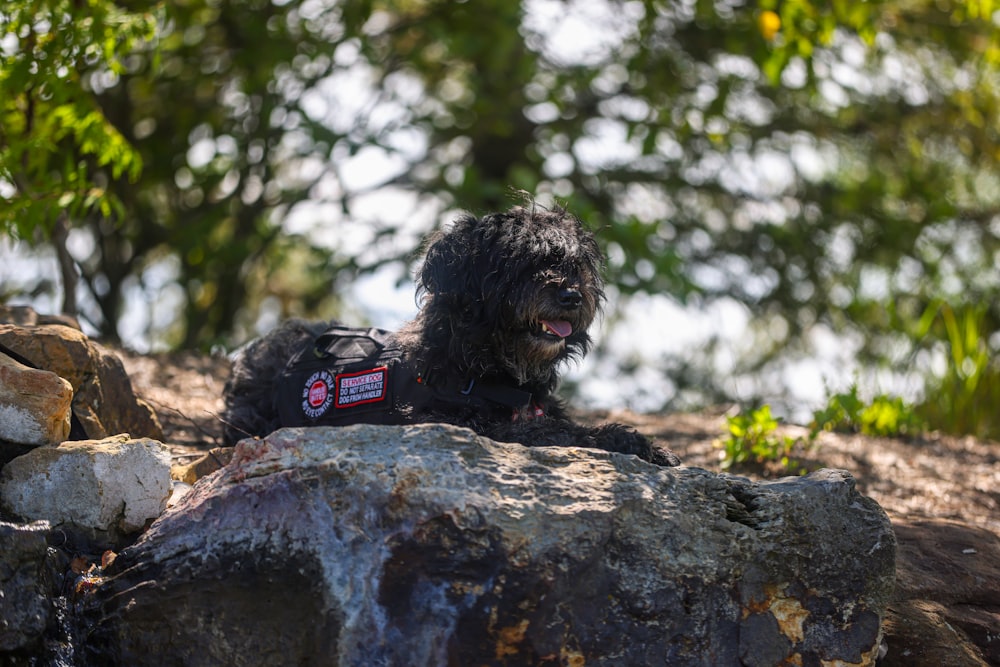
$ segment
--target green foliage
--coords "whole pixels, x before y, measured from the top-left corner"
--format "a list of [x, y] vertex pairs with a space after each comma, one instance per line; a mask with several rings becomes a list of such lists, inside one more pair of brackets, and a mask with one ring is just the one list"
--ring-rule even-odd
[[756, 409], [742, 412], [734, 416], [726, 418], [729, 435], [719, 443], [724, 451], [720, 467], [725, 470], [738, 465], [750, 462], [758, 464], [775, 461], [779, 462], [782, 467], [790, 470], [795, 468], [797, 464], [789, 457], [797, 440], [776, 433], [780, 423], [778, 419], [772, 416], [770, 405], [764, 405]]
[[[332, 284], [358, 267], [354, 257], [339, 255], [304, 235], [283, 235], [282, 222], [294, 205], [308, 199], [316, 185], [336, 191], [337, 160], [357, 152], [364, 140], [379, 141], [363, 133], [364, 120], [334, 130], [319, 105], [309, 106], [305, 93], [331, 74], [349, 69], [332, 58], [339, 45], [351, 47], [357, 35], [345, 36], [335, 27], [343, 12], [337, 3], [272, 2], [268, 0], [194, 1], [160, 6], [155, 43], [138, 42], [111, 77], [100, 78], [101, 86], [90, 86], [98, 107], [121, 143], [104, 143], [101, 155], [123, 157], [115, 148], [134, 146], [133, 162], [87, 159], [84, 174], [105, 193], [117, 218], [113, 225], [99, 215], [83, 215], [75, 221], [95, 250], [88, 258], [77, 258], [81, 276], [99, 310], [88, 314], [107, 338], [116, 338], [119, 321], [134, 316], [125, 300], [125, 290], [140, 285], [150, 311], [152, 344], [203, 349], [234, 336], [240, 338], [265, 306], [278, 305], [281, 316], [322, 313], [327, 317], [337, 292]], [[134, 165], [143, 166], [133, 183]]]
[[845, 392], [832, 395], [824, 408], [814, 412], [810, 436], [815, 437], [820, 431], [836, 431], [861, 433], [865, 435], [890, 437], [914, 434], [924, 429], [923, 422], [915, 411], [914, 407], [906, 404], [901, 397], [878, 394], [867, 404], [859, 395], [856, 382]]
[[0, 231], [31, 240], [35, 230], [50, 230], [61, 214], [77, 219], [92, 213], [104, 218], [125, 214], [122, 201], [107, 189], [107, 180], [98, 176], [98, 170], [106, 169], [113, 179], [137, 180], [143, 161], [130, 144], [108, 120], [98, 102], [96, 89], [115, 81], [125, 70], [125, 59], [142, 43], [153, 38], [156, 18], [150, 13], [131, 13], [109, 0], [74, 2], [70, 0], [8, 0], [0, 10], [0, 187], [7, 190], [0, 199]]
[[993, 333], [988, 306], [984, 304], [964, 304], [956, 308], [942, 301], [934, 301], [926, 310], [916, 332], [917, 337], [924, 342], [936, 343], [945, 360], [945, 368], [942, 374], [929, 373], [925, 389], [926, 397], [917, 409], [931, 428], [955, 434], [970, 434], [985, 438], [1000, 439], [1000, 367], [995, 350], [991, 349], [988, 337]]
[[[108, 0], [8, 0], [0, 10], [3, 66], [0, 70], [0, 226], [21, 236], [66, 210], [96, 249], [79, 267], [99, 310], [88, 315], [110, 336], [127, 313], [123, 292], [139, 284], [153, 312], [169, 311], [167, 343], [190, 348], [244, 335], [268, 307], [284, 315], [330, 315], [342, 283], [386, 263], [410, 263], [423, 233], [459, 208], [478, 213], [508, 205], [511, 185], [564, 204], [598, 230], [609, 255], [609, 275], [617, 294], [655, 293], [695, 306], [726, 299], [746, 306], [758, 331], [729, 377], [769, 371], [784, 356], [809, 353], [809, 333], [820, 327], [859, 342], [861, 361], [905, 372], [923, 355], [948, 354], [952, 369], [932, 385], [920, 414], [941, 425], [938, 407], [959, 416], [948, 429], [980, 431], [997, 390], [996, 342], [1000, 324], [1000, 230], [995, 213], [1000, 209], [1000, 35], [990, 4], [975, 0], [893, 2], [763, 0], [759, 3], [587, 2], [480, 0], [476, 2], [201, 0], [164, 3], [158, 21]], [[731, 386], [712, 374], [708, 354], [656, 369], [717, 399]], [[956, 322], [941, 312], [925, 318], [929, 303], [948, 302]], [[393, 212], [372, 212], [373, 191]], [[592, 39], [586, 48], [559, 50]]]

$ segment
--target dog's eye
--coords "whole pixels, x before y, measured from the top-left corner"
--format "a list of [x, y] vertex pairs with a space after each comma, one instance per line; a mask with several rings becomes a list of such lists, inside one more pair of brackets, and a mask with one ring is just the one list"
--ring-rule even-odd
[[554, 286], [556, 287], [560, 285], [564, 282], [564, 278], [555, 272], [553, 271], [548, 270], [539, 272], [535, 275], [534, 280], [537, 283], [546, 286]]

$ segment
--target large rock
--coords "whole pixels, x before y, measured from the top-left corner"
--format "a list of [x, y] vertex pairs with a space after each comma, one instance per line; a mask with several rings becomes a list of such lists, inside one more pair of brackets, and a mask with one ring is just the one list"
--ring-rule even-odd
[[69, 441], [54, 447], [38, 447], [8, 463], [0, 472], [0, 508], [29, 521], [46, 520], [55, 525], [65, 524], [113, 537], [138, 531], [163, 512], [170, 494], [170, 455], [159, 442], [147, 439], [133, 440], [124, 435], [97, 441]]
[[52, 372], [30, 368], [0, 352], [0, 440], [21, 444], [33, 445], [56, 444], [67, 438], [70, 431], [70, 409], [73, 393], [70, 383]]
[[129, 379], [119, 358], [88, 338], [79, 330], [66, 326], [53, 324], [27, 327], [0, 324], [0, 344], [29, 361], [34, 367], [53, 372], [70, 382], [73, 392], [72, 409], [88, 437], [97, 439], [125, 432], [137, 437], [148, 437], [162, 441], [163, 435], [155, 414], [149, 406], [135, 396]]
[[888, 519], [876, 503], [858, 494], [848, 473], [830, 470], [765, 484], [691, 468], [662, 469], [628, 456], [598, 451], [527, 447], [492, 442], [459, 428], [437, 425], [381, 427], [363, 425], [343, 428], [284, 429], [261, 441], [243, 440], [231, 464], [198, 482], [190, 493], [118, 557], [91, 603], [92, 625], [83, 654], [96, 663], [113, 656], [120, 664], [137, 664], [154, 654], [161, 665], [536, 665], [872, 665], [878, 648], [881, 621], [893, 587], [895, 542]]
[[887, 632], [890, 636], [884, 667], [983, 667], [1000, 664], [1000, 537], [984, 529], [945, 519], [903, 520], [894, 527], [898, 540], [897, 565], [897, 585], [887, 618]]
[[0, 661], [4, 654], [29, 651], [37, 644], [49, 624], [54, 613], [52, 598], [55, 587], [53, 571], [48, 562], [47, 535], [50, 526], [44, 522], [31, 525], [16, 525], [0, 521]]

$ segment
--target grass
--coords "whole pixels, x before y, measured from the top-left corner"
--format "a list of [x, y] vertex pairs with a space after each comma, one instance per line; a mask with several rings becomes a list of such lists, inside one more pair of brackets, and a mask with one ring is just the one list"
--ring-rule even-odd
[[980, 304], [965, 305], [957, 308], [938, 300], [927, 308], [918, 326], [917, 335], [929, 341], [942, 340], [947, 352], [947, 364], [943, 376], [931, 376], [926, 379], [926, 398], [916, 409], [931, 428], [959, 435], [972, 435], [984, 439], [1000, 439], [1000, 363], [990, 349], [989, 338], [991, 334], [987, 306]]

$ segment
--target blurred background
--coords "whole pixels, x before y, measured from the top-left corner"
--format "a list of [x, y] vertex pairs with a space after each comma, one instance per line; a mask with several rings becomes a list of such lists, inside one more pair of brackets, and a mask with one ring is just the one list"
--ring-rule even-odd
[[928, 428], [1000, 439], [1000, 116], [1000, 13], [990, 0], [812, 1], [668, 0], [180, 0], [159, 3], [100, 0], [5, 0], [0, 18], [0, 302], [34, 304], [40, 311], [76, 313], [89, 334], [141, 351], [232, 348], [289, 316], [326, 317], [390, 328], [416, 313], [411, 277], [424, 236], [464, 211], [480, 214], [518, 204], [521, 189], [545, 205], [563, 204], [595, 230], [608, 256], [609, 301], [592, 356], [569, 373], [564, 390], [585, 404], [653, 411], [768, 403], [787, 419], [805, 419], [831, 395], [899, 396]]

